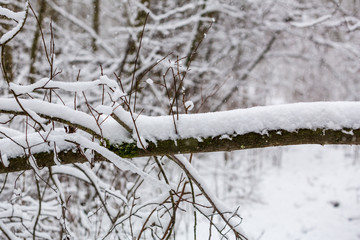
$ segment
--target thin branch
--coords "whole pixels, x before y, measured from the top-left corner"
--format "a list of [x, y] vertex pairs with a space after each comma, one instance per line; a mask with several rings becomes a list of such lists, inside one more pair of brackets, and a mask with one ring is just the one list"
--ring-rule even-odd
[[239, 83], [235, 85], [230, 91], [220, 102], [216, 107], [211, 110], [212, 111], [219, 111], [222, 105], [227, 102], [238, 89], [239, 84], [240, 83], [246, 80], [249, 76], [249, 75], [258, 64], [264, 59], [265, 55], [269, 52], [277, 37], [277, 34], [274, 34], [267, 44], [265, 48], [261, 53], [252, 63], [247, 69], [246, 71], [239, 80]]
[[172, 159], [179, 167], [183, 169], [186, 174], [196, 185], [202, 193], [212, 206], [214, 210], [218, 213], [225, 223], [231, 228], [235, 235], [237, 239], [246, 240], [248, 239], [236, 228], [236, 224], [235, 227], [231, 221], [230, 222], [231, 219], [226, 218], [221, 208], [220, 210], [217, 202], [216, 202], [208, 192], [206, 188], [201, 183], [198, 178], [195, 174], [194, 169], [190, 169], [191, 166], [190, 163], [187, 164], [174, 155], [168, 155], [168, 157]]
[[[149, 15], [149, 13], [147, 13], [143, 27], [143, 29], [140, 36], [139, 46], [137, 50], [135, 61], [132, 78], [131, 83], [130, 93], [129, 98], [129, 105], [131, 105], [131, 100], [132, 92], [135, 91], [134, 101], [134, 105], [133, 110], [135, 113], [136, 109], [137, 90], [138, 84], [138, 79], [136, 79], [135, 84], [135, 86], [134, 85], [135, 76], [137, 64], [138, 63], [139, 55], [141, 49], [143, 36], [145, 29], [147, 19]], [[134, 90], [134, 86], [135, 88]]]
[[[96, 122], [94, 123], [93, 117], [83, 112], [77, 111], [67, 107], [58, 104], [50, 103], [38, 100], [31, 100], [21, 99], [21, 103], [20, 99], [14, 98], [16, 99], [0, 99], [3, 104], [0, 108], [0, 113], [12, 114], [17, 115], [28, 115], [31, 119], [32, 117], [26, 112], [25, 107], [33, 111], [42, 118], [66, 124], [80, 129], [101, 139], [101, 133], [98, 129], [98, 126]], [[84, 126], [84, 124], [80, 124], [71, 119], [67, 119], [63, 112], [65, 111], [71, 113], [71, 115], [83, 120], [87, 119], [87, 121], [82, 121], [83, 123], [86, 122], [88, 126]], [[20, 108], [12, 107], [16, 101], [17, 102], [20, 103], [19, 107]], [[56, 109], [59, 111], [54, 111], [51, 113], [45, 109]]]

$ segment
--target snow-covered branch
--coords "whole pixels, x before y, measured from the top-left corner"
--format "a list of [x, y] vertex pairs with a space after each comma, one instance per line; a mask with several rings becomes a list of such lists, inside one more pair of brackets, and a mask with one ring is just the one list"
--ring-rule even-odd
[[[62, 105], [50, 103], [43, 101], [34, 99], [30, 100], [21, 99], [20, 101], [22, 105], [28, 112], [32, 112], [32, 117], [40, 117], [49, 120], [51, 120], [69, 125], [83, 130], [95, 136], [101, 137], [102, 132], [102, 128], [99, 127], [93, 117], [83, 112], [74, 110], [68, 107]], [[0, 113], [4, 113], [18, 115], [26, 115], [27, 113], [23, 111], [16, 101], [15, 99], [5, 99], [1, 98], [0, 101]]]
[[6, 8], [0, 7], [0, 15], [17, 22], [16, 26], [12, 28], [12, 29], [1, 36], [0, 41], [0, 45], [4, 45], [10, 41], [12, 39], [20, 32], [24, 25], [27, 17], [28, 11], [28, 1], [26, 1], [25, 8], [25, 10], [21, 12], [14, 12]]
[[[239, 150], [253, 148], [305, 144], [360, 144], [360, 118], [358, 114], [360, 107], [360, 102], [314, 102], [269, 106], [201, 114], [180, 115], [175, 128], [172, 116], [165, 116], [153, 117], [139, 115], [136, 121], [139, 138], [134, 134], [131, 139], [126, 130], [110, 117], [106, 120], [107, 124], [100, 125], [103, 137], [108, 140], [106, 148], [124, 158], [130, 158], [172, 154]], [[84, 129], [91, 129], [94, 134], [99, 136], [98, 126], [92, 117], [79, 111], [75, 111], [59, 105], [52, 111], [47, 112], [51, 119]], [[21, 156], [23, 152], [14, 139], [22, 136], [10, 138], [4, 138], [0, 140], [0, 150], [2, 155], [7, 157], [9, 162], [8, 167], [1, 167], [0, 172], [18, 171], [30, 168], [25, 157]], [[32, 153], [36, 155], [39, 167], [54, 165], [53, 148], [43, 141], [43, 147], [39, 147], [39, 143], [35, 144], [37, 148], [32, 149]], [[65, 163], [82, 162], [86, 160], [81, 153], [76, 151], [76, 146], [71, 147], [73, 151], [69, 151], [69, 145], [64, 145], [63, 150], [59, 143], [58, 152]], [[14, 113], [8, 109], [12, 105], [10, 100], [1, 100], [0, 112]], [[54, 104], [38, 101], [38, 108], [32, 107], [31, 110], [40, 115], [44, 115], [42, 106]], [[105, 154], [95, 154], [95, 161], [111, 160], [107, 158]], [[32, 105], [26, 103], [36, 100], [23, 101], [27, 109]], [[141, 148], [139, 137], [145, 144], [146, 149]], [[121, 114], [116, 115], [121, 118], [125, 118], [126, 110]], [[64, 134], [67, 139], [72, 134]], [[124, 122], [130, 122], [126, 118]]]

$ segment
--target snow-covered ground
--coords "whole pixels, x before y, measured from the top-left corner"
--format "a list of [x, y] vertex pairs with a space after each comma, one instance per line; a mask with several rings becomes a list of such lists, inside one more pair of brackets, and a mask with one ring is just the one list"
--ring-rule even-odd
[[284, 148], [281, 167], [269, 167], [265, 170], [257, 189], [260, 194], [262, 203], [256, 203], [241, 206], [243, 219], [242, 226], [253, 239], [272, 240], [311, 240], [332, 239], [353, 240], [360, 239], [360, 160], [354, 157], [355, 147], [328, 147], [306, 145]]
[[[246, 233], [250, 240], [322, 240], [327, 239], [360, 240], [360, 147], [354, 146], [333, 146], [304, 145], [269, 149], [240, 151], [232, 155], [232, 163], [225, 163], [221, 161], [217, 161], [223, 153], [213, 153], [208, 157], [204, 159], [207, 164], [207, 168], [199, 162], [197, 168], [202, 168], [201, 175], [208, 180], [212, 179], [214, 182], [209, 185], [212, 191], [225, 202], [228, 207], [236, 207], [236, 203], [241, 205], [239, 212], [243, 218], [241, 226]], [[183, 228], [188, 229], [179, 238], [193, 240], [193, 218], [180, 219]], [[197, 239], [209, 239], [209, 223], [203, 219], [198, 222], [197, 231]], [[224, 239], [213, 228], [210, 240]], [[240, 192], [240, 195], [249, 194], [246, 198], [236, 197], [236, 192]], [[244, 185], [252, 186], [253, 190], [243, 190]], [[210, 167], [209, 162], [215, 163], [215, 168]], [[232, 186], [233, 190], [229, 192], [227, 186]], [[229, 239], [234, 239], [232, 234], [228, 234]], [[231, 176], [235, 172], [239, 177]], [[251, 181], [249, 176], [253, 176]]]

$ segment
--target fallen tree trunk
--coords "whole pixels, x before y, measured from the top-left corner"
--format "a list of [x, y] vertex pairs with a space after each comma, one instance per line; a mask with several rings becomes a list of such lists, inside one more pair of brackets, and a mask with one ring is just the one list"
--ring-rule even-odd
[[[289, 104], [200, 114], [181, 114], [177, 116], [161, 116], [153, 117], [135, 114], [124, 110], [119, 105], [112, 107], [100, 106], [99, 110], [105, 111], [97, 116], [75, 110], [63, 105], [36, 100], [0, 99], [0, 113], [29, 116], [43, 126], [41, 130], [19, 132], [4, 125], [0, 130], [0, 166], [0, 173], [12, 172], [31, 169], [30, 163], [35, 164], [40, 168], [60, 164], [78, 163], [88, 161], [83, 152], [87, 149], [94, 149], [93, 161], [110, 161], [114, 158], [134, 158], [139, 157], [237, 150], [278, 146], [306, 144], [344, 144], [349, 145], [360, 144], [360, 102], [322, 102]], [[61, 127], [55, 128], [43, 120], [57, 122]], [[76, 130], [65, 132], [63, 127], [68, 127]], [[57, 150], [54, 158], [53, 149]]]
[[[155, 143], [149, 142], [146, 150], [137, 147], [135, 143], [126, 143], [119, 145], [111, 145], [107, 148], [123, 158], [131, 158], [175, 154], [198, 153], [222, 151], [229, 151], [269, 147], [293, 145], [306, 144], [317, 144], [326, 145], [331, 144], [360, 145], [360, 129], [343, 129], [339, 130], [323, 129], [320, 128], [315, 130], [309, 129], [300, 129], [291, 132], [281, 129], [269, 131], [265, 133], [258, 133], [252, 132], [236, 136], [222, 135], [214, 137], [200, 138], [189, 138], [173, 140], [160, 140]], [[27, 157], [22, 156], [10, 159], [7, 167], [0, 163], [0, 173], [14, 172], [31, 169], [29, 162]], [[76, 148], [71, 150], [63, 151], [57, 153], [58, 157], [61, 161], [61, 164], [80, 163], [88, 161]], [[53, 152], [43, 152], [34, 154], [37, 164], [39, 168], [47, 167], [55, 165]], [[94, 161], [107, 161], [106, 158], [99, 154], [95, 154]]]

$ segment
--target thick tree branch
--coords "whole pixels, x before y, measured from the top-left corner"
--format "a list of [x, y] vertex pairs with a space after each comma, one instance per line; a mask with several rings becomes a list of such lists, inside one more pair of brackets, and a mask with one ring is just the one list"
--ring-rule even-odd
[[[322, 102], [289, 104], [260, 107], [202, 114], [180, 115], [176, 123], [176, 130], [171, 116], [150, 117], [141, 115], [133, 123], [136, 128], [136, 135], [133, 131], [128, 132], [121, 126], [128, 122], [131, 114], [125, 110], [115, 113], [120, 120], [120, 124], [112, 118], [108, 118], [100, 126], [94, 118], [83, 112], [72, 110], [67, 107], [36, 100], [21, 100], [25, 108], [30, 110], [42, 117], [83, 129], [94, 136], [100, 136], [99, 131], [103, 133], [101, 141], [108, 150], [124, 158], [131, 158], [148, 156], [169, 155], [181, 153], [192, 153], [239, 150], [243, 149], [304, 144], [360, 144], [360, 102]], [[97, 147], [99, 143], [95, 142], [89, 146], [84, 146], [75, 136], [56, 130], [47, 140], [42, 138], [36, 139], [37, 135], [16, 136], [12, 140], [5, 134], [6, 139], [0, 139], [0, 155], [8, 168], [0, 167], [0, 173], [17, 171], [29, 169], [28, 158], [19, 156], [24, 153], [33, 154], [39, 167], [50, 166], [55, 164], [53, 153], [54, 148], [51, 143], [55, 141], [59, 158], [62, 164], [87, 161], [78, 150], [77, 145], [99, 151]], [[0, 99], [0, 112], [18, 114], [24, 114], [12, 99]], [[33, 140], [31, 144], [23, 144], [25, 136]], [[104, 161], [105, 158], [95, 154], [95, 161]], [[75, 145], [66, 144], [60, 147], [61, 142], [65, 143], [67, 139]], [[141, 141], [141, 147], [146, 146], [146, 150], [140, 147], [137, 141]], [[61, 138], [57, 134], [63, 135]], [[30, 146], [34, 146], [28, 151]]]
[[[110, 149], [122, 157], [127, 158], [133, 158], [147, 156], [165, 155], [183, 153], [194, 153], [238, 150], [279, 146], [306, 144], [319, 144], [324, 145], [331, 144], [360, 145], [360, 129], [350, 129], [334, 130], [317, 128], [316, 130], [308, 129], [301, 129], [291, 132], [281, 129], [268, 131], [267, 133], [263, 134], [252, 132], [240, 135], [224, 137], [224, 136], [211, 137], [198, 139], [193, 138], [179, 139], [176, 142], [172, 140], [161, 140], [156, 143], [150, 142], [147, 148], [147, 151], [137, 148], [135, 144], [111, 145]], [[26, 170], [31, 168], [26, 157], [18, 157], [9, 160], [10, 164], [7, 168], [0, 164], [0, 173], [12, 172], [17, 171]], [[58, 156], [62, 164], [79, 163], [87, 161], [83, 155], [77, 151], [58, 152]], [[52, 152], [39, 153], [34, 155], [40, 168], [55, 165]], [[106, 161], [106, 159], [99, 154], [95, 154], [95, 161]]]

